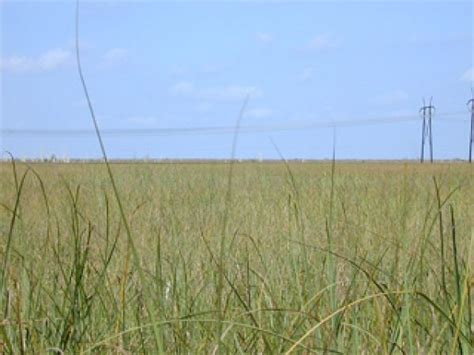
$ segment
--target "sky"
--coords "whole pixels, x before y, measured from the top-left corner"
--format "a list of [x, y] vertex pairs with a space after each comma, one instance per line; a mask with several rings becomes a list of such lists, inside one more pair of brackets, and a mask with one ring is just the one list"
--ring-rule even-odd
[[[236, 158], [279, 159], [278, 149], [285, 158], [322, 159], [331, 157], [334, 144], [339, 159], [417, 159], [420, 153], [421, 119], [418, 114], [423, 97], [432, 98], [437, 111], [433, 119], [434, 156], [438, 159], [465, 159], [468, 153], [470, 116], [466, 105], [474, 82], [473, 3], [452, 1], [364, 1], [300, 1], [125, 1], [113, 2], [81, 1], [79, 34], [82, 66], [108, 155], [112, 158], [229, 158], [231, 151], [234, 127], [247, 95], [249, 99], [243, 113], [236, 154]], [[1, 24], [0, 79], [0, 148], [4, 158], [6, 150], [18, 158], [39, 158], [54, 155], [60, 158], [100, 158], [100, 151], [75, 64], [75, 1], [16, 1], [0, 0]]]

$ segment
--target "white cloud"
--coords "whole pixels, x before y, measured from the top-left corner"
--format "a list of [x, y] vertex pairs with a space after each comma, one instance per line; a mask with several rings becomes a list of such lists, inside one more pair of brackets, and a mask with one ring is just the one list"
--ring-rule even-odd
[[123, 48], [112, 48], [105, 53], [103, 57], [103, 62], [106, 64], [110, 64], [121, 63], [127, 60], [129, 56], [129, 51]]
[[461, 76], [461, 80], [464, 81], [470, 82], [474, 82], [474, 67], [473, 67], [469, 69]]
[[185, 81], [180, 81], [172, 86], [170, 89], [170, 93], [177, 95], [190, 95], [194, 93], [195, 92], [195, 88], [193, 83]]
[[405, 91], [401, 90], [396, 90], [388, 92], [387, 92], [380, 95], [376, 96], [371, 100], [373, 103], [380, 104], [392, 104], [402, 102], [408, 99], [410, 97], [409, 96]]
[[72, 52], [62, 49], [52, 49], [36, 57], [20, 56], [8, 56], [0, 59], [0, 70], [4, 71], [19, 72], [44, 71], [51, 71], [66, 66], [72, 62]]
[[222, 66], [214, 64], [208, 63], [210, 64], [205, 64], [198, 67], [188, 67], [181, 65], [174, 65], [170, 67], [169, 71], [170, 75], [176, 78], [182, 78], [192, 76], [202, 77], [205, 76], [216, 76], [221, 74], [225, 70]]
[[263, 95], [262, 91], [258, 88], [254, 86], [229, 85], [224, 87], [208, 88], [202, 90], [199, 94], [202, 98], [208, 99], [225, 100], [238, 100], [243, 99], [246, 95], [250, 95], [253, 98], [257, 98]]
[[338, 47], [340, 43], [339, 39], [327, 34], [320, 34], [315, 36], [308, 42], [306, 47], [308, 50], [312, 50], [316, 51]]
[[255, 118], [266, 118], [274, 115], [276, 113], [272, 110], [267, 108], [254, 108], [246, 111], [245, 116]]
[[69, 62], [72, 58], [71, 52], [61, 49], [55, 49], [45, 53], [39, 57], [37, 62], [40, 68], [46, 71], [55, 69], [63, 66]]
[[219, 87], [198, 88], [192, 82], [182, 81], [177, 83], [170, 88], [170, 93], [180, 96], [186, 96], [204, 100], [242, 100], [248, 93], [253, 98], [257, 98], [263, 96], [263, 92], [258, 88], [253, 86], [230, 85]]
[[268, 33], [267, 33], [260, 32], [256, 33], [256, 41], [262, 44], [269, 44], [273, 42], [273, 37], [272, 35]]
[[3, 71], [12, 71], [21, 72], [30, 70], [33, 64], [31, 59], [27, 57], [23, 56], [12, 56], [8, 57], [5, 57], [0, 59], [0, 69]]

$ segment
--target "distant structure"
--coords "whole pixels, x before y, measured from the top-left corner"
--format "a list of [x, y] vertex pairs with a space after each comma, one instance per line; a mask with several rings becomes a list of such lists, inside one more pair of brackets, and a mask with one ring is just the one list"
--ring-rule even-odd
[[421, 153], [420, 162], [423, 163], [424, 161], [424, 153], [425, 143], [428, 141], [430, 152], [430, 162], [433, 163], [433, 149], [432, 126], [432, 118], [435, 112], [435, 108], [432, 104], [432, 96], [430, 99], [429, 105], [426, 105], [424, 97], [423, 100], [423, 105], [420, 109], [419, 112], [422, 118], [422, 132]]
[[471, 113], [471, 121], [470, 130], [469, 149], [469, 163], [473, 162], [472, 161], [472, 153], [474, 141], [474, 93], [472, 89], [471, 87], [472, 97], [467, 103], [469, 110]]

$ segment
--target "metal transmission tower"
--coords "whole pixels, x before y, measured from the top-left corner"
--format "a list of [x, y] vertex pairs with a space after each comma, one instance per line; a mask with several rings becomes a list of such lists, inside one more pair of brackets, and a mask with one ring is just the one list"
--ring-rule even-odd
[[427, 139], [429, 144], [430, 152], [430, 162], [433, 163], [433, 149], [432, 126], [432, 118], [435, 112], [435, 108], [432, 104], [432, 96], [430, 99], [429, 105], [426, 105], [424, 97], [423, 100], [423, 105], [420, 109], [419, 112], [422, 118], [422, 132], [421, 155], [420, 160], [422, 164], [424, 161], [424, 148]]
[[472, 161], [472, 152], [474, 141], [474, 93], [472, 88], [471, 86], [472, 98], [467, 103], [469, 110], [471, 113], [471, 127], [470, 131], [469, 150], [469, 163], [473, 162]]

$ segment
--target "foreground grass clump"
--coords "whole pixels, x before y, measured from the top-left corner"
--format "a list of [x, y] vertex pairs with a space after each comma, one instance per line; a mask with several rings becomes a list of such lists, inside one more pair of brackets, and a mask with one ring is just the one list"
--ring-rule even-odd
[[[473, 353], [472, 301], [474, 242], [474, 169], [464, 164], [419, 165], [398, 163], [336, 164], [334, 171], [330, 163], [241, 163], [234, 165], [231, 196], [228, 200], [228, 166], [224, 164], [112, 164], [133, 240], [128, 239], [104, 166], [97, 164], [52, 164], [16, 165], [0, 164], [0, 352], [152, 352], [160, 349], [167, 352], [248, 352], [407, 353]], [[135, 248], [139, 258], [132, 257]]]

